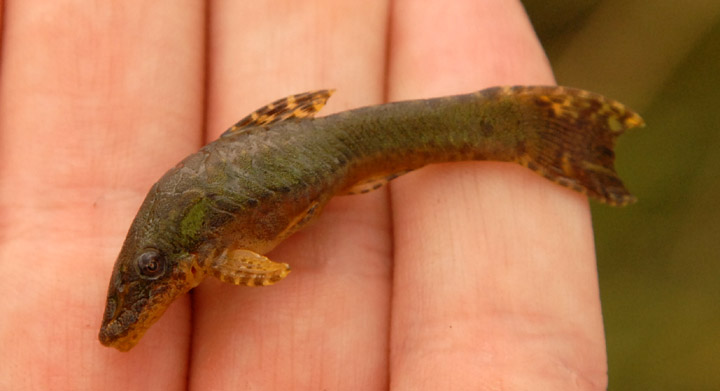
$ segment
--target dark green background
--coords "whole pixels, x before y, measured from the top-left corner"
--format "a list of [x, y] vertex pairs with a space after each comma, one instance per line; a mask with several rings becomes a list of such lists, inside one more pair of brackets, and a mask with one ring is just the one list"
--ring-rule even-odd
[[647, 122], [646, 128], [631, 131], [621, 138], [617, 150], [617, 167], [630, 189], [640, 199], [636, 205], [619, 209], [593, 203], [593, 211], [604, 318], [608, 345], [610, 390], [720, 390], [720, 206], [720, 4], [717, 0], [654, 1], [612, 0], [524, 0], [524, 4], [554, 68], [558, 84], [589, 89], [616, 99], [639, 111]]

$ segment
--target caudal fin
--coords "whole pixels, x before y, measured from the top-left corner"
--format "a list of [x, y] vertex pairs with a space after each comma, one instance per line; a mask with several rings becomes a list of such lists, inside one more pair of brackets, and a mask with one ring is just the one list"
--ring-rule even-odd
[[526, 115], [522, 125], [536, 130], [528, 139], [518, 157], [518, 162], [559, 184], [584, 193], [599, 201], [613, 205], [625, 205], [633, 202], [637, 199], [629, 193], [614, 168], [614, 149], [616, 138], [630, 128], [644, 126], [644, 122], [639, 115], [618, 102], [587, 91], [563, 87], [513, 87], [505, 91], [509, 97], [517, 99]]

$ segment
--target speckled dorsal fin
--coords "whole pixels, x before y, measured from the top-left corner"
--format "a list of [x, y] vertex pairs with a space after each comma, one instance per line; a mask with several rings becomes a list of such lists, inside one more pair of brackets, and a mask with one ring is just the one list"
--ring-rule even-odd
[[409, 169], [389, 174], [383, 174], [365, 179], [351, 186], [344, 194], [352, 195], [353, 194], [363, 194], [380, 188], [385, 185], [390, 181], [398, 177], [411, 171], [413, 171]]
[[312, 118], [324, 105], [335, 90], [318, 90], [309, 92], [293, 95], [287, 97], [273, 102], [257, 110], [240, 120], [226, 131], [223, 136], [238, 132], [251, 127], [264, 126], [277, 122], [293, 119]]

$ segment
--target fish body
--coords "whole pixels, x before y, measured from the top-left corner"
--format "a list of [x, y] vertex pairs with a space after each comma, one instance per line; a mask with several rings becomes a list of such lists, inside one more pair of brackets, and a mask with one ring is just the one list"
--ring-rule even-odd
[[333, 195], [365, 193], [404, 173], [432, 163], [471, 160], [515, 161], [547, 178], [609, 204], [623, 205], [634, 201], [615, 172], [613, 149], [616, 137], [629, 128], [644, 125], [641, 118], [621, 104], [590, 92], [562, 87], [497, 87], [463, 95], [390, 103], [351, 110], [320, 118], [312, 118], [332, 93], [325, 90], [291, 96], [261, 108], [238, 122], [221, 136], [172, 168], [152, 187], [131, 226], [112, 273], [99, 341], [123, 351], [131, 349], [174, 299], [196, 286], [208, 275], [236, 285], [265, 286], [283, 279], [290, 271], [288, 264], [273, 262], [263, 255], [317, 216]]

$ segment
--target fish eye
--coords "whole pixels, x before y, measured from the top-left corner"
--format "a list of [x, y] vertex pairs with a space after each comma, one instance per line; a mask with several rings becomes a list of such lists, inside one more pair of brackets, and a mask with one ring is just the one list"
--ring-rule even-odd
[[155, 279], [161, 276], [165, 269], [165, 264], [164, 259], [158, 251], [153, 249], [149, 249], [142, 253], [136, 260], [136, 264], [141, 276], [142, 277], [148, 279]]

